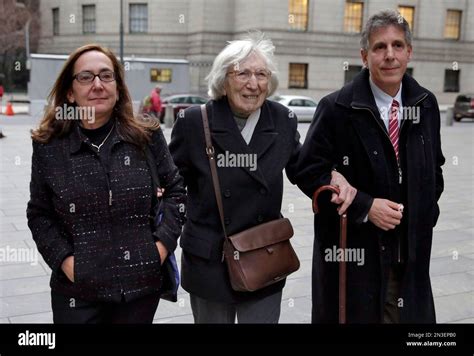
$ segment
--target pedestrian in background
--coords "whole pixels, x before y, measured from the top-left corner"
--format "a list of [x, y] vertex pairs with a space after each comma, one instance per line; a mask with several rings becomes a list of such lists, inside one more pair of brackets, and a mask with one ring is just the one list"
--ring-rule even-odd
[[155, 118], [159, 120], [161, 119], [162, 103], [160, 95], [161, 93], [161, 86], [157, 85], [156, 86], [152, 91], [150, 95], [151, 106], [151, 110], [150, 112]]

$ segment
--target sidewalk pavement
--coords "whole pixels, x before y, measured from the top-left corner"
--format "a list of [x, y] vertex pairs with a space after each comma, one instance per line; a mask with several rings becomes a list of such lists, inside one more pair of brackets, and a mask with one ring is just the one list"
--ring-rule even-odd
[[[446, 160], [444, 168], [445, 190], [440, 201], [441, 215], [434, 233], [431, 268], [431, 277], [438, 323], [474, 323], [474, 187], [472, 182], [474, 175], [474, 121], [463, 121], [452, 126], [442, 126], [442, 144]], [[0, 252], [20, 248], [36, 251], [25, 217], [26, 204], [29, 198], [29, 188], [31, 157], [31, 142], [28, 131], [37, 125], [37, 119], [30, 116], [5, 117], [0, 115], [0, 126], [7, 137], [0, 140]], [[0, 323], [52, 323], [49, 281], [50, 269], [39, 256], [39, 264], [6, 260], [0, 261]], [[283, 294], [280, 323], [309, 323], [311, 314], [311, 266], [313, 235], [313, 217], [310, 200], [285, 179], [282, 213], [292, 221], [295, 232], [292, 242], [301, 261], [301, 268], [288, 278]], [[154, 323], [193, 323], [188, 294], [180, 288], [177, 304], [161, 300], [154, 319]], [[309, 125], [301, 124], [299, 129], [303, 140]], [[169, 142], [171, 130], [165, 128], [165, 136]], [[180, 257], [179, 249], [176, 255]]]

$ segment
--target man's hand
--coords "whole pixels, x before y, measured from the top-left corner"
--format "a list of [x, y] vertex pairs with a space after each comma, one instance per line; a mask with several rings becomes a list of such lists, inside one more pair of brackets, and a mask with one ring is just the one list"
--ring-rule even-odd
[[349, 184], [343, 175], [336, 171], [332, 171], [331, 176], [332, 178], [330, 184], [338, 187], [340, 191], [339, 195], [333, 193], [332, 195], [331, 202], [341, 206], [337, 208], [339, 215], [344, 214], [354, 199], [357, 193], [357, 189], [356, 189]]
[[390, 200], [375, 198], [371, 207], [368, 214], [368, 218], [371, 222], [382, 230], [387, 231], [393, 229], [400, 224], [402, 217], [403, 206]]
[[168, 250], [167, 249], [163, 244], [161, 241], [156, 241], [155, 243], [157, 247], [158, 251], [160, 255], [161, 262], [161, 266], [163, 264], [168, 254]]
[[157, 198], [161, 198], [164, 194], [165, 190], [165, 188], [157, 188]]
[[61, 268], [62, 270], [70, 281], [73, 282], [74, 282], [74, 256], [67, 256], [62, 263]]

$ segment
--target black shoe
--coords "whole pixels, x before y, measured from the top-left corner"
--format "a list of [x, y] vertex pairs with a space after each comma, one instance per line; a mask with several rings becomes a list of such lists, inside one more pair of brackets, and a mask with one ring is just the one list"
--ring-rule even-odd
[[0, 139], [6, 137], [1, 131], [0, 133]]

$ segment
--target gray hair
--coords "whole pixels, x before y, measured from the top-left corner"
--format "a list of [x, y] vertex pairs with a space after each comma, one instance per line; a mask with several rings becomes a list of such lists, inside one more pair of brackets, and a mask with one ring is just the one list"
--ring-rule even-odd
[[369, 47], [369, 38], [372, 33], [378, 29], [383, 27], [394, 26], [398, 28], [404, 32], [405, 38], [407, 45], [411, 45], [412, 41], [412, 34], [407, 21], [403, 17], [400, 13], [394, 10], [383, 10], [371, 16], [365, 25], [363, 30], [361, 36], [360, 42], [361, 48], [367, 51]]
[[274, 56], [275, 47], [270, 39], [266, 39], [262, 33], [256, 32], [241, 40], [229, 41], [226, 47], [218, 54], [213, 63], [212, 69], [206, 78], [208, 85], [208, 94], [211, 98], [216, 100], [224, 96], [224, 87], [228, 69], [232, 66], [237, 66], [254, 53], [262, 57], [266, 63], [268, 69], [272, 74], [268, 86], [268, 90], [267, 97], [271, 96], [277, 89], [279, 81], [278, 82], [277, 71]]

